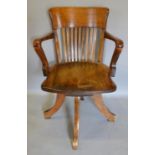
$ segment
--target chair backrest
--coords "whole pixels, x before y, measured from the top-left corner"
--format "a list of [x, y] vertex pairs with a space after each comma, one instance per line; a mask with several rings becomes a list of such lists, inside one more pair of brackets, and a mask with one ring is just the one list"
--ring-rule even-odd
[[107, 18], [109, 13], [109, 9], [107, 8], [93, 7], [58, 7], [56, 8], [51, 8], [49, 11], [52, 21], [52, 25], [55, 36], [56, 57], [58, 63], [65, 62], [83, 61], [102, 62], [104, 43], [104, 32], [106, 28]]

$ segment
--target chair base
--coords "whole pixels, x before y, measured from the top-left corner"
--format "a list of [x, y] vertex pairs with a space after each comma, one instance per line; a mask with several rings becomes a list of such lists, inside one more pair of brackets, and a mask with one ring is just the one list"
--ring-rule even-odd
[[[102, 96], [100, 95], [96, 95], [92, 96], [93, 101], [97, 108], [101, 113], [107, 120], [107, 121], [114, 122], [116, 119], [116, 115], [109, 110], [103, 102]], [[72, 147], [75, 151], [78, 147], [78, 142], [79, 128], [79, 97], [75, 97], [74, 104], [74, 127], [73, 136]], [[63, 103], [65, 98], [65, 95], [63, 94], [57, 94], [56, 101], [55, 100], [55, 105], [49, 109], [45, 111], [44, 110], [44, 115], [45, 119], [47, 119], [51, 118], [51, 116], [59, 110]], [[85, 98], [81, 97], [80, 98], [82, 100]]]

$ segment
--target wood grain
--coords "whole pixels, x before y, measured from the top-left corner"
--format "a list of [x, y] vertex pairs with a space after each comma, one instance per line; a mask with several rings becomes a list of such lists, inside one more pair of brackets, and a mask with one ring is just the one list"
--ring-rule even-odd
[[57, 8], [53, 8], [49, 9], [49, 11], [50, 17], [51, 15], [53, 29], [55, 29], [65, 27], [94, 27], [105, 28], [106, 26], [108, 16], [109, 12], [109, 9], [104, 7], [55, 7]]
[[69, 63], [64, 63], [53, 65], [50, 74], [47, 78], [42, 84], [42, 89], [46, 91], [58, 93], [60, 92], [63, 93], [68, 96], [75, 96], [92, 95], [95, 93], [99, 93], [103, 92], [104, 93], [108, 92], [112, 92], [116, 90], [116, 86], [109, 76], [109, 69], [106, 65], [88, 62], [67, 62]]

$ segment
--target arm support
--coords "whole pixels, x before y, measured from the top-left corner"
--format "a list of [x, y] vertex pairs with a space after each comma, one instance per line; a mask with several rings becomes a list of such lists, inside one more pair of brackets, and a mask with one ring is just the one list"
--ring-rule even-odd
[[51, 33], [46, 36], [39, 39], [35, 39], [33, 42], [33, 46], [42, 63], [43, 68], [42, 68], [44, 76], [48, 75], [49, 70], [49, 66], [48, 61], [45, 54], [41, 44], [42, 44], [42, 42], [46, 40], [53, 39], [54, 37], [54, 33]]
[[115, 42], [115, 49], [113, 54], [112, 57], [110, 64], [110, 75], [114, 77], [115, 76], [116, 68], [116, 64], [118, 59], [123, 47], [123, 41], [118, 38], [114, 37], [114, 36], [107, 32], [105, 32], [105, 38], [106, 38]]

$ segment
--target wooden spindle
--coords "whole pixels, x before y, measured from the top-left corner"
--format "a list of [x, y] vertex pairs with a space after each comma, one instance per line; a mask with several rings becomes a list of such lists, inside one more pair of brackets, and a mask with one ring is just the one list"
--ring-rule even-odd
[[63, 43], [64, 57], [66, 63], [67, 61], [67, 53], [66, 40], [66, 33], [65, 28], [62, 28], [62, 39]]
[[93, 28], [90, 28], [90, 32], [89, 41], [89, 55], [87, 56], [89, 56], [88, 60], [91, 61], [92, 50], [93, 44]]
[[102, 29], [98, 30], [100, 31], [100, 41], [99, 45], [98, 58], [98, 62], [101, 63], [102, 63], [103, 54], [104, 42], [104, 30]]
[[73, 34], [74, 36], [73, 32], [73, 28], [70, 28], [70, 33], [71, 37], [70, 42], [71, 56], [71, 61], [74, 61], [74, 46], [73, 41], [74, 43], [73, 36], [74, 38]]
[[69, 63], [70, 61], [70, 41], [69, 28], [66, 28], [66, 33], [67, 47], [67, 59]]
[[80, 61], [81, 49], [81, 27], [79, 27], [78, 30], [78, 53], [77, 53], [78, 55], [78, 59], [76, 60]]
[[82, 37], [81, 50], [81, 60], [83, 61], [85, 58], [85, 47], [84, 49], [85, 45], [85, 37], [86, 29], [84, 28], [82, 28]]
[[94, 29], [93, 33], [93, 37], [92, 50], [92, 61], [95, 62], [95, 58], [96, 46], [97, 33], [97, 29], [96, 28], [92, 28]]
[[89, 41], [89, 28], [86, 28], [86, 49], [85, 47], [86, 53], [86, 59], [85, 57], [86, 61], [88, 60], [89, 50], [89, 43], [88, 45]]
[[74, 38], [74, 56], [76, 62], [77, 60], [77, 56], [78, 58], [77, 51], [77, 39], [78, 41], [77, 36], [77, 28], [75, 28], [74, 32], [75, 30], [74, 35], [75, 33]]
[[54, 31], [55, 35], [55, 42], [56, 54], [56, 58], [58, 63], [60, 63], [61, 62], [60, 49], [58, 37], [57, 31], [56, 30]]

